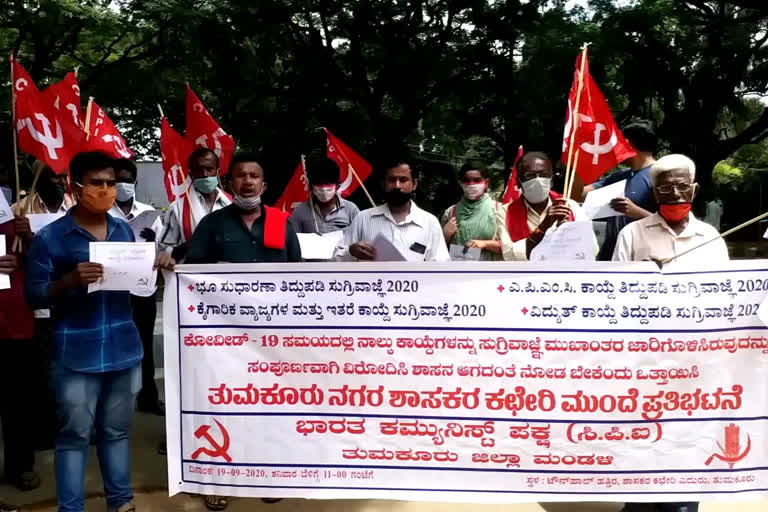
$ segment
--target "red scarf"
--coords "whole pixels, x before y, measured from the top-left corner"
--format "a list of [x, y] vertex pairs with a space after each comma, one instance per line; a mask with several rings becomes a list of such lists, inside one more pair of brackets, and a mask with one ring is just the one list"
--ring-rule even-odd
[[[530, 236], [530, 230], [528, 226], [527, 215], [527, 207], [523, 196], [520, 197], [508, 205], [506, 219], [506, 226], [512, 242], [516, 242]], [[563, 197], [554, 191], [550, 191], [549, 196], [552, 201]], [[569, 217], [569, 221], [574, 221], [573, 212], [571, 211]]]
[[279, 209], [263, 205], [265, 217], [264, 236], [264, 246], [268, 248], [281, 250], [285, 248], [286, 223], [288, 218], [288, 213], [284, 212]]

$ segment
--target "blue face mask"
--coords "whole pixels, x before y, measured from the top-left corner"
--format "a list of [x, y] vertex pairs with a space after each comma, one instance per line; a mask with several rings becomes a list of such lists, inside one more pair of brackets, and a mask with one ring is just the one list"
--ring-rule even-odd
[[215, 176], [212, 177], [200, 178], [194, 180], [193, 185], [196, 190], [202, 194], [208, 194], [215, 190], [218, 186], [218, 178]]

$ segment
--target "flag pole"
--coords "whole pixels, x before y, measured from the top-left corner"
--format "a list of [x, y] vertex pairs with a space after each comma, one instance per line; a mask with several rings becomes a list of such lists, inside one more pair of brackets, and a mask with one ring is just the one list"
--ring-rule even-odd
[[314, 208], [314, 203], [311, 190], [309, 186], [309, 181], [306, 170], [305, 156], [301, 153], [301, 163], [302, 169], [307, 187], [308, 196], [310, 208], [314, 222], [317, 234], [320, 234], [319, 229], [318, 223]]
[[164, 113], [160, 104], [158, 102], [157, 106], [159, 110], [161, 117], [161, 119], [165, 118]]
[[[579, 116], [580, 100], [583, 88], [584, 78], [584, 73], [587, 55], [587, 49], [590, 43], [584, 43], [582, 47], [582, 57], [580, 67], [579, 81], [577, 89], [576, 102], [572, 113], [571, 120], [572, 126], [570, 136], [568, 156], [566, 166], [565, 182], [564, 185], [567, 186], [571, 183], [573, 170], [572, 169], [575, 135], [579, 120]], [[568, 200], [570, 192], [570, 186], [567, 194], [564, 188], [564, 197]]]
[[680, 257], [727, 236], [733, 233], [765, 218], [768, 217], [768, 211], [735, 227], [730, 229], [715, 237], [701, 244], [674, 256], [661, 260], [660, 264], [666, 264]]
[[[343, 158], [347, 161], [348, 165], [348, 172], [351, 172], [353, 176], [356, 180], [359, 185], [363, 190], [369, 201], [372, 207], [376, 208], [376, 205], [372, 198], [372, 197], [362, 181], [357, 174], [351, 164], [350, 161], [345, 153], [341, 148], [337, 147]], [[326, 139], [329, 133], [327, 129], [323, 127], [322, 129], [326, 134]]]
[[93, 97], [89, 97], [89, 100], [87, 105], [86, 114], [85, 126], [86, 136], [86, 140], [89, 140], [90, 136], [90, 120], [92, 111]]
[[[18, 138], [16, 122], [16, 111], [15, 106], [16, 102], [15, 87], [13, 69], [13, 65], [14, 59], [12, 51], [10, 57], [11, 95], [12, 130], [13, 142], [13, 149], [16, 191], [16, 201], [19, 202], [21, 198], [20, 180], [18, 156]], [[18, 235], [14, 237], [12, 245], [11, 252], [21, 252], [21, 239]]]

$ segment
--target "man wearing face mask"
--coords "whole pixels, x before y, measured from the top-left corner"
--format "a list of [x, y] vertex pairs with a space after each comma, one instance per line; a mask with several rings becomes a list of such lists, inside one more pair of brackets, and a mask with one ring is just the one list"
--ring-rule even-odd
[[501, 260], [500, 242], [496, 237], [496, 212], [503, 206], [488, 195], [488, 180], [485, 167], [479, 162], [470, 162], [463, 165], [459, 173], [459, 179], [463, 194], [462, 199], [456, 204], [448, 208], [441, 217], [441, 222], [446, 243], [481, 249], [481, 261]]
[[294, 262], [302, 261], [297, 237], [293, 224], [287, 221], [287, 215], [279, 210], [262, 204], [262, 195], [267, 187], [263, 169], [259, 162], [260, 158], [256, 155], [240, 154], [233, 157], [230, 166], [230, 174], [231, 184], [234, 195], [232, 204], [214, 212], [202, 219], [190, 241], [186, 262], [191, 263], [210, 263], [227, 262], [231, 263]]
[[[498, 237], [501, 241], [500, 248], [504, 260], [527, 261], [531, 252], [543, 239], [546, 233], [557, 228], [562, 222], [589, 220], [578, 205], [572, 200], [566, 200], [550, 189], [554, 175], [552, 161], [546, 154], [539, 152], [528, 152], [518, 162], [517, 173], [518, 181], [523, 192], [521, 197], [501, 208], [496, 217]], [[596, 254], [598, 249], [596, 238], [594, 244]]]
[[[141, 338], [144, 354], [142, 362], [142, 386], [137, 399], [137, 407], [140, 411], [158, 415], [164, 415], [164, 407], [160, 401], [155, 379], [155, 368], [153, 356], [154, 327], [157, 314], [156, 291], [132, 291], [131, 296], [131, 303], [134, 319]], [[108, 213], [113, 217], [124, 221], [130, 225], [138, 216], [147, 211], [156, 211], [153, 206], [139, 202], [135, 198], [135, 191], [137, 179], [137, 167], [130, 159], [119, 159], [114, 161], [114, 165], [116, 181], [116, 201]], [[141, 230], [138, 241], [149, 242], [155, 242], [156, 237], [162, 230], [162, 222], [159, 215], [152, 225]]]
[[12, 205], [13, 215], [64, 213], [75, 204], [72, 195], [67, 192], [68, 178], [66, 173], [57, 174], [41, 161], [36, 161], [32, 168], [35, 174], [40, 173], [36, 186], [36, 191]]
[[372, 242], [380, 235], [384, 236], [400, 253], [407, 261], [450, 261], [450, 256], [447, 249], [440, 224], [436, 217], [418, 207], [411, 198], [418, 185], [418, 180], [412, 167], [402, 159], [394, 159], [384, 163], [381, 167], [384, 172], [384, 188], [386, 204], [365, 210], [358, 215], [346, 232], [341, 245], [337, 247], [333, 258], [338, 261], [381, 260]]
[[290, 217], [298, 233], [313, 233], [324, 234], [344, 230], [350, 225], [359, 212], [358, 208], [355, 204], [340, 197], [338, 193], [339, 178], [340, 174], [337, 164], [323, 156], [306, 161], [307, 173], [311, 189], [312, 200], [307, 200], [296, 207]]
[[205, 216], [230, 204], [230, 200], [219, 186], [219, 160], [215, 152], [207, 148], [199, 147], [188, 158], [189, 175], [192, 180], [192, 186], [186, 195], [176, 199], [170, 206], [167, 213], [164, 229], [158, 240], [159, 249], [171, 253], [176, 261], [180, 261], [184, 258], [193, 233], [200, 222]]
[[[66, 215], [41, 229], [32, 241], [27, 262], [25, 296], [32, 307], [52, 309], [54, 358], [52, 380], [56, 395], [59, 431], [56, 442], [55, 469], [58, 510], [62, 512], [82, 512], [84, 505], [84, 476], [91, 436], [94, 428], [100, 468], [103, 476], [108, 512], [130, 512], [134, 510], [130, 480], [130, 451], [129, 438], [135, 399], [141, 380], [142, 345], [132, 315], [129, 292], [115, 291], [87, 292], [88, 285], [103, 277], [103, 266], [89, 261], [89, 244], [94, 241], [134, 242], [134, 235], [126, 223], [107, 214], [115, 200], [115, 176], [113, 160], [102, 152], [79, 153], [72, 159], [69, 168], [77, 203]], [[159, 255], [156, 265], [171, 269], [174, 263], [165, 255]]]
[[[661, 261], [675, 256], [717, 237], [718, 233], [714, 227], [696, 218], [690, 212], [692, 202], [698, 190], [698, 186], [695, 182], [695, 163], [684, 155], [672, 154], [659, 159], [651, 166], [650, 175], [654, 195], [659, 207], [659, 212], [651, 215], [629, 225], [620, 232], [613, 256], [613, 261], [635, 261], [652, 260]], [[688, 267], [702, 263], [717, 263], [730, 260], [724, 239], [719, 239], [674, 260], [667, 265]]]

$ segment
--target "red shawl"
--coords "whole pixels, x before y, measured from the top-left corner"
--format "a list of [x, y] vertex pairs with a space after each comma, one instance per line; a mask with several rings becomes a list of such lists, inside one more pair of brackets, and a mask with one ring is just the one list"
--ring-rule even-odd
[[[529, 237], [530, 235], [527, 218], [527, 208], [523, 196], [520, 197], [508, 205], [506, 219], [506, 226], [512, 242], [516, 242]], [[554, 201], [561, 198], [563, 196], [551, 190], [549, 194], [551, 200]], [[571, 210], [569, 218], [570, 221], [574, 221], [573, 213]]]

